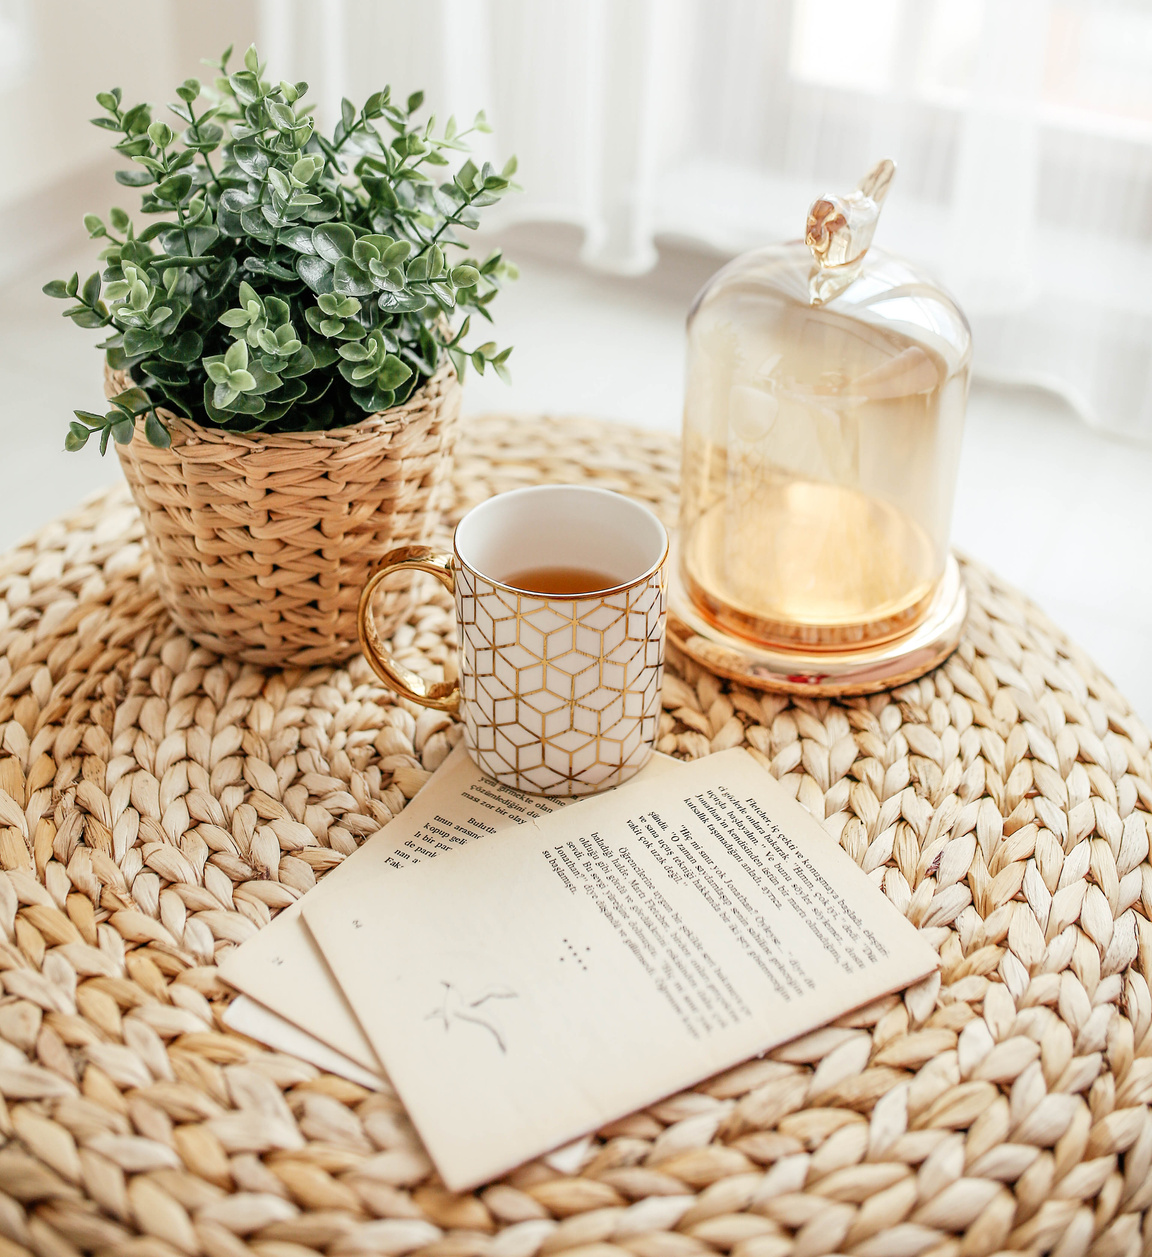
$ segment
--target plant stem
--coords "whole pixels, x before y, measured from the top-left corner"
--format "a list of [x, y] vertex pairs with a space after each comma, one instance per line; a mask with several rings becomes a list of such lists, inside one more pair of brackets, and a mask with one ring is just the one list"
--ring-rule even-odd
[[446, 218], [444, 222], [431, 238], [430, 244], [437, 243], [443, 232], [452, 226], [460, 226], [460, 220], [459, 216], [465, 208], [471, 207], [473, 198], [471, 194], [465, 194], [467, 198], [464, 203], [451, 215]]
[[95, 304], [91, 304], [85, 301], [78, 295], [76, 299], [88, 309], [101, 318], [103, 327], [115, 326], [114, 321], [110, 314], [106, 315], [102, 315]]
[[[197, 150], [207, 169], [212, 178], [212, 182], [219, 193], [221, 186], [217, 175], [211, 164], [208, 153], [202, 150]], [[188, 102], [188, 108], [189, 114], [192, 120], [192, 127], [198, 130], [198, 123], [192, 106], [192, 102]]]

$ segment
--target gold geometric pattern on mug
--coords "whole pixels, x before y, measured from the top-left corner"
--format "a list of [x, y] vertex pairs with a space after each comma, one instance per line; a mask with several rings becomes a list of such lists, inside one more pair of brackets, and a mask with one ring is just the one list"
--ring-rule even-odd
[[466, 731], [481, 768], [493, 778], [528, 792], [563, 794], [577, 777], [606, 786], [622, 782], [640, 768], [647, 756], [659, 716], [663, 658], [662, 624], [666, 592], [662, 571], [626, 590], [598, 599], [543, 599], [506, 591], [461, 568], [457, 573], [457, 601], [461, 632], [461, 685]]

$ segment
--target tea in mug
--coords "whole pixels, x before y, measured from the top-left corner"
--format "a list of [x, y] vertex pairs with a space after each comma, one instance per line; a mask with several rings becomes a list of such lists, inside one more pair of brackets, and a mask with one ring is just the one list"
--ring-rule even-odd
[[597, 569], [565, 565], [543, 565], [520, 570], [504, 577], [502, 582], [524, 592], [548, 596], [560, 596], [590, 593], [612, 588], [620, 583], [616, 577]]

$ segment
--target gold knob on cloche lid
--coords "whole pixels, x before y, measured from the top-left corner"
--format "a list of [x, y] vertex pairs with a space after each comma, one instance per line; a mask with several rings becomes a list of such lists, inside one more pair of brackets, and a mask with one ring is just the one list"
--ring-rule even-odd
[[877, 163], [861, 181], [858, 188], [845, 196], [826, 194], [811, 204], [806, 224], [805, 241], [813, 255], [815, 264], [809, 278], [809, 299], [811, 305], [820, 305], [839, 295], [857, 276], [874, 235], [881, 209], [896, 169], [894, 161], [886, 158]]

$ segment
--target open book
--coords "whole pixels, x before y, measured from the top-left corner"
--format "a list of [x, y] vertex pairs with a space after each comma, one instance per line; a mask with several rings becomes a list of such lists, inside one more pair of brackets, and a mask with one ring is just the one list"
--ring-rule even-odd
[[[732, 749], [569, 807], [523, 819], [477, 842], [467, 841], [447, 859], [422, 860], [393, 877], [386, 861], [342, 882], [339, 892], [305, 896], [301, 911], [364, 1036], [402, 1098], [447, 1186], [460, 1191], [494, 1178], [509, 1168], [928, 975], [939, 963], [935, 952], [807, 812], [745, 751]], [[444, 837], [450, 839], [453, 817], [438, 810]]]

